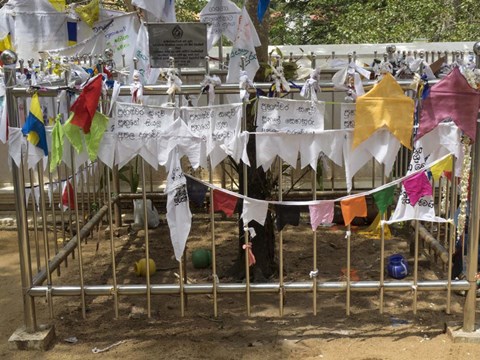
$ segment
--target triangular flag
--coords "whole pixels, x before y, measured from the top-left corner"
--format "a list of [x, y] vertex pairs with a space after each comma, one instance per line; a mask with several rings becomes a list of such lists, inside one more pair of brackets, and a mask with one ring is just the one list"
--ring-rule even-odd
[[243, 202], [243, 210], [241, 216], [245, 224], [249, 224], [253, 219], [258, 223], [263, 226], [265, 222], [268, 209], [268, 202], [249, 198], [245, 198]]
[[357, 98], [356, 107], [353, 144], [353, 149], [372, 135], [376, 131], [385, 126], [406, 148], [412, 149], [411, 141], [413, 126], [414, 111], [415, 107], [413, 100], [404, 94], [404, 91], [391, 74], [387, 73], [377, 85], [366, 94]]
[[93, 24], [99, 20], [100, 4], [99, 0], [92, 0], [91, 2], [85, 5], [80, 5], [75, 8], [75, 12], [77, 13], [81, 20], [88, 24], [91, 27], [93, 27]]
[[374, 193], [372, 195], [379, 210], [380, 215], [381, 214], [385, 213], [388, 207], [393, 204], [396, 186], [391, 186]]
[[71, 123], [83, 129], [84, 134], [89, 134], [92, 120], [96, 112], [103, 85], [102, 75], [100, 74], [88, 82], [87, 84], [83, 89], [80, 95], [71, 107], [70, 111], [74, 113]]
[[213, 190], [213, 201], [214, 211], [223, 211], [228, 217], [232, 216], [235, 210], [237, 203], [237, 197], [221, 191], [219, 190]]
[[239, 20], [237, 28], [237, 32], [231, 51], [227, 77], [227, 83], [237, 83], [240, 77], [241, 63], [241, 57], [245, 56], [245, 70], [249, 78], [253, 80], [257, 71], [259, 68], [259, 64], [256, 53], [255, 48], [261, 45], [261, 43], [254, 25], [245, 7], [243, 7]]
[[70, 209], [75, 209], [75, 196], [73, 187], [69, 181], [67, 180], [64, 184], [62, 195], [62, 204], [63, 210]]
[[83, 145], [81, 129], [77, 126], [72, 124], [72, 118], [74, 117], [74, 113], [71, 113], [69, 118], [63, 127], [63, 130], [65, 135], [68, 139], [71, 144], [75, 149], [77, 153], [81, 153], [83, 150]]
[[448, 118], [451, 118], [455, 124], [467, 134], [471, 139], [475, 141], [476, 135], [476, 127], [478, 112], [480, 108], [480, 91], [473, 89], [465, 78], [461, 73], [459, 67], [455, 67], [446, 77], [436, 84], [432, 86], [428, 97], [423, 101], [417, 136], [418, 139], [435, 128], [439, 123]]
[[186, 177], [187, 185], [187, 190], [189, 198], [196, 206], [200, 207], [204, 204], [208, 187], [205, 185], [189, 177]]
[[59, 115], [55, 120], [55, 124], [52, 131], [52, 144], [50, 160], [50, 170], [52, 173], [55, 169], [61, 162], [63, 155], [64, 133], [63, 127], [60, 121]]
[[355, 217], [367, 217], [367, 208], [365, 196], [356, 196], [358, 197], [353, 197], [341, 200], [341, 208], [344, 221], [345, 225], [349, 225]]
[[329, 224], [333, 222], [334, 216], [334, 201], [323, 201], [318, 204], [313, 205], [309, 205], [310, 220], [313, 232], [315, 231], [320, 224], [325, 223]]
[[208, 24], [207, 31], [207, 50], [210, 50], [218, 41], [223, 35], [232, 42], [235, 40], [235, 35], [237, 30], [238, 18], [241, 12], [241, 10], [231, 0], [209, 0], [209, 1], [199, 14], [200, 22]]
[[440, 161], [436, 164], [432, 166], [431, 166], [430, 170], [433, 177], [435, 181], [438, 181], [444, 172], [445, 171], [451, 172], [452, 171], [453, 163], [452, 156], [449, 156], [444, 159]]
[[30, 110], [29, 114], [23, 127], [22, 128], [22, 133], [27, 136], [27, 140], [34, 145], [38, 147], [44, 151], [45, 156], [48, 156], [48, 148], [46, 135], [45, 126], [43, 119], [43, 114], [41, 108], [37, 92], [32, 97], [31, 101]]
[[295, 226], [299, 226], [300, 216], [300, 206], [282, 205], [275, 205], [276, 217], [276, 226], [278, 231], [281, 231], [287, 224]]
[[91, 161], [94, 161], [97, 157], [98, 152], [100, 143], [107, 128], [109, 123], [109, 119], [106, 115], [96, 112], [92, 120], [90, 132], [87, 134], [85, 134], [85, 140], [88, 154]]
[[423, 171], [410, 177], [402, 182], [403, 185], [409, 199], [411, 206], [415, 206], [419, 199], [424, 196], [428, 196], [433, 194], [432, 186], [427, 176], [426, 172]]
[[260, 23], [263, 21], [263, 18], [269, 6], [270, 0], [258, 0], [257, 12], [257, 16]]
[[[367, 237], [371, 239], [381, 239], [381, 233], [382, 229], [381, 220], [381, 215], [382, 214], [378, 213], [374, 220], [367, 229], [359, 231], [358, 234]], [[384, 230], [384, 238], [385, 240], [389, 240], [393, 237], [392, 236], [389, 226], [385, 223], [383, 224]]]

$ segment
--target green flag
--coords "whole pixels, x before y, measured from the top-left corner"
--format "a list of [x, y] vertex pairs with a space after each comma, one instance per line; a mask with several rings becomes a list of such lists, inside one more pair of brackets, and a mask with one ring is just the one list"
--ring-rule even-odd
[[75, 125], [71, 124], [71, 121], [74, 116], [74, 113], [72, 112], [69, 117], [63, 128], [65, 134], [69, 141], [78, 153], [82, 152], [83, 151], [83, 147], [82, 132], [81, 128]]
[[61, 114], [59, 114], [55, 120], [55, 124], [52, 133], [52, 143], [50, 157], [50, 172], [53, 172], [55, 169], [61, 162], [63, 156], [63, 152], [64, 132], [63, 127], [60, 121]]
[[392, 204], [393, 204], [394, 198], [394, 194], [396, 186], [394, 185], [379, 191], [372, 194], [375, 202], [381, 214], [385, 213], [388, 207]]
[[94, 161], [97, 157], [99, 146], [105, 132], [108, 126], [109, 119], [106, 115], [96, 112], [92, 120], [89, 134], [85, 134], [85, 140], [88, 154], [91, 161]]

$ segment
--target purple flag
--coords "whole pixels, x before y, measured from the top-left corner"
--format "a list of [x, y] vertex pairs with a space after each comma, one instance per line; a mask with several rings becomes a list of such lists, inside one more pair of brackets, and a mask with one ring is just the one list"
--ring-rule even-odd
[[432, 86], [428, 97], [423, 101], [417, 136], [417, 140], [435, 128], [441, 122], [446, 119], [451, 118], [460, 129], [463, 130], [474, 142], [476, 137], [476, 124], [478, 112], [480, 108], [480, 92], [472, 88], [456, 66], [446, 77], [436, 84]]
[[309, 209], [312, 229], [314, 232], [321, 223], [332, 223], [334, 215], [334, 201], [322, 201], [321, 203], [313, 205], [309, 205]]
[[403, 181], [403, 185], [408, 197], [410, 201], [411, 206], [415, 206], [421, 197], [431, 195], [433, 194], [432, 186], [425, 172], [423, 171]]

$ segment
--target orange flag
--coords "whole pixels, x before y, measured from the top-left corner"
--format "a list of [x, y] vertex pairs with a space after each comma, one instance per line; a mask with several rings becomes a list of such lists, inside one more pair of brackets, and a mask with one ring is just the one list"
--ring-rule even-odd
[[355, 217], [367, 217], [367, 208], [365, 196], [357, 196], [359, 197], [354, 197], [343, 200], [341, 200], [341, 208], [344, 221], [345, 225], [349, 225]]

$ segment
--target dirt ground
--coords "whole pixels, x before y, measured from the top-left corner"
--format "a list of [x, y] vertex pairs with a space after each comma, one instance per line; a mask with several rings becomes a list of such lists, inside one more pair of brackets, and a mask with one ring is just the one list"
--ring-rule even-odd
[[[413, 293], [386, 293], [384, 314], [379, 314], [379, 293], [352, 293], [350, 317], [345, 316], [345, 293], [318, 292], [318, 315], [313, 315], [313, 296], [308, 293], [286, 293], [284, 317], [279, 317], [279, 296], [271, 294], [252, 294], [252, 317], [246, 316], [245, 294], [218, 294], [219, 318], [213, 318], [213, 299], [211, 295], [189, 295], [185, 318], [180, 317], [180, 297], [172, 295], [153, 296], [151, 304], [152, 316], [149, 320], [146, 315], [147, 302], [143, 297], [123, 296], [119, 298], [119, 319], [114, 320], [114, 303], [111, 297], [87, 297], [87, 318], [82, 319], [79, 297], [54, 298], [54, 319], [50, 319], [44, 297], [36, 300], [39, 323], [54, 323], [58, 340], [48, 352], [9, 350], [8, 338], [23, 321], [16, 232], [2, 231], [0, 235], [0, 358], [5, 359], [210, 359], [350, 359], [365, 360], [388, 359], [480, 359], [480, 344], [454, 344], [443, 331], [446, 321], [462, 321], [463, 296], [452, 294], [452, 315], [446, 315], [446, 292], [419, 293], [417, 316], [412, 311]], [[312, 236], [308, 224], [296, 228], [288, 226], [284, 234], [285, 281], [309, 281], [309, 273], [312, 269]], [[334, 281], [342, 278], [342, 268], [346, 266], [346, 244], [344, 229], [335, 227], [318, 231], [319, 280]], [[86, 285], [111, 283], [112, 274], [109, 239], [101, 232], [83, 245], [83, 259], [86, 271]], [[145, 278], [135, 277], [133, 263], [144, 256], [144, 241], [141, 233], [115, 237], [116, 271], [118, 284], [145, 283]], [[157, 265], [157, 271], [152, 277], [152, 283], [175, 283], [178, 266], [173, 258], [167, 225], [163, 222], [159, 228], [150, 231], [150, 252]], [[352, 240], [352, 266], [361, 280], [378, 280], [380, 264], [380, 242], [354, 233]], [[216, 224], [217, 265], [220, 282], [235, 282], [223, 276], [237, 255], [236, 222], [219, 220]], [[202, 218], [194, 218], [193, 228], [188, 243], [187, 274], [191, 281], [199, 283], [211, 281], [210, 269], [193, 269], [190, 255], [194, 249], [210, 247], [209, 223]], [[68, 269], [62, 265], [60, 277], [54, 275], [53, 284], [78, 284], [78, 258], [69, 257]], [[446, 278], [443, 268], [422, 256], [419, 263], [420, 279]], [[403, 235], [386, 242], [386, 256], [398, 252], [408, 256], [408, 242]], [[126, 341], [105, 352], [94, 355], [92, 348], [102, 349], [120, 341]], [[72, 345], [64, 340], [75, 336], [79, 341]]]

